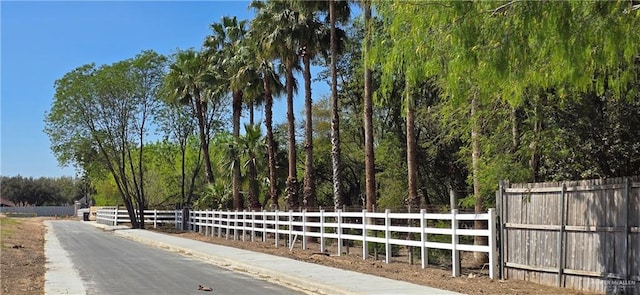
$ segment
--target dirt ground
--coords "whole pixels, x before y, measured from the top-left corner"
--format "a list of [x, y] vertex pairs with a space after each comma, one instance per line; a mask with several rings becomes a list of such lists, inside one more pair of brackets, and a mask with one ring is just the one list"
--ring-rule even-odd
[[44, 294], [45, 257], [44, 252], [44, 239], [45, 229], [41, 218], [8, 218], [0, 215], [0, 276], [1, 294]]
[[[469, 294], [591, 294], [572, 290], [545, 286], [527, 282], [512, 280], [489, 280], [486, 269], [468, 267], [469, 253], [463, 253], [462, 269], [462, 277], [451, 278], [451, 268], [442, 261], [440, 266], [430, 266], [426, 269], [422, 269], [418, 260], [414, 265], [410, 265], [406, 249], [401, 249], [388, 265], [383, 261], [374, 259], [362, 260], [361, 248], [349, 247], [349, 254], [337, 256], [336, 247], [328, 247], [327, 255], [320, 253], [318, 244], [310, 242], [307, 250], [301, 250], [301, 240], [296, 241], [291, 252], [283, 240], [277, 249], [274, 245], [274, 241], [269, 239], [268, 243], [256, 242], [248, 242], [250, 237], [246, 236], [247, 242], [237, 241], [207, 236], [190, 232], [178, 232], [165, 228], [163, 232], [181, 237], [275, 255], [368, 274]], [[1, 294], [43, 294], [45, 269], [44, 240], [45, 229], [41, 218], [8, 218], [0, 216], [1, 247], [0, 252], [0, 266]], [[343, 247], [343, 253], [348, 250]], [[379, 258], [384, 259], [382, 254]]]
[[[325, 254], [320, 253], [319, 244], [310, 242], [306, 251], [302, 249], [300, 240], [296, 241], [292, 251], [284, 243], [281, 238], [281, 244], [276, 249], [274, 240], [268, 240], [266, 244], [261, 241], [255, 242], [250, 242], [250, 235], [245, 237], [244, 243], [239, 235], [238, 240], [213, 237], [191, 232], [178, 232], [169, 228], [161, 231], [178, 236], [216, 244], [276, 255], [313, 263], [404, 281], [467, 294], [592, 294], [573, 290], [541, 285], [524, 281], [510, 280], [490, 280], [487, 268], [470, 268], [472, 253], [463, 253], [461, 277], [452, 278], [451, 266], [443, 262], [437, 265], [422, 269], [418, 258], [412, 266], [409, 258], [407, 249], [400, 249], [397, 256], [392, 257], [392, 262], [388, 264], [383, 261], [385, 255], [380, 255], [379, 260], [372, 259], [362, 260], [362, 248], [349, 247], [349, 254], [337, 256], [336, 246], [328, 247]], [[343, 246], [343, 252], [348, 251]]]

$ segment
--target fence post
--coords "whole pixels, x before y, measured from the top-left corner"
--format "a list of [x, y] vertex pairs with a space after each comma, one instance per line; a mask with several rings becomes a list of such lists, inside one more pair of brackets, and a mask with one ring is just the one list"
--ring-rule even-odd
[[176, 230], [179, 228], [178, 225], [178, 210], [174, 210], [174, 226]]
[[243, 243], [245, 241], [246, 231], [246, 210], [243, 210], [242, 213], [242, 239]]
[[322, 208], [320, 211], [320, 241], [321, 253], [325, 253], [325, 237], [324, 232], [325, 234], [324, 219], [324, 211]]
[[623, 215], [624, 237], [624, 256], [625, 266], [623, 269], [623, 277], [626, 281], [630, 279], [630, 271], [631, 253], [629, 250], [631, 247], [630, 239], [629, 238], [630, 234], [629, 217], [629, 210], [630, 186], [631, 184], [628, 178], [624, 178], [623, 201]]
[[154, 209], [154, 228], [157, 228], [157, 209]]
[[195, 232], [196, 225], [195, 224], [195, 211], [193, 211], [189, 210], [188, 215], [188, 226], [190, 231]]
[[501, 261], [501, 279], [505, 280], [510, 278], [508, 276], [507, 270], [505, 270], [509, 254], [509, 242], [508, 231], [509, 231], [506, 227], [507, 223], [509, 220], [508, 212], [509, 202], [509, 194], [506, 190], [511, 187], [511, 186], [508, 180], [502, 181], [500, 194], [502, 195], [501, 200], [501, 214], [500, 218], [501, 228], [501, 239], [500, 244], [501, 253], [500, 251]]
[[496, 232], [496, 211], [493, 207], [487, 210], [489, 215], [488, 221], [489, 235], [489, 242], [488, 240], [489, 248], [489, 275], [491, 279], [495, 279], [497, 276], [497, 248], [496, 237], [497, 239]]
[[368, 246], [367, 239], [366, 239], [368, 234], [367, 231], [367, 210], [363, 208], [362, 213], [363, 213], [362, 218], [362, 244], [363, 250], [362, 255], [364, 261], [368, 256]]
[[277, 209], [275, 212], [275, 245], [276, 249], [278, 247], [279, 239], [279, 212]]
[[251, 210], [251, 242], [255, 242], [255, 210]]
[[267, 226], [266, 222], [267, 222], [266, 210], [263, 209], [262, 219], [263, 223], [262, 229], [263, 227], [263, 232], [262, 237], [263, 243], [266, 243], [267, 233]]
[[214, 211], [212, 210], [211, 210], [207, 212], [207, 215], [209, 219], [209, 224], [210, 224], [208, 228], [209, 228], [208, 236], [214, 237], [215, 228], [216, 228]]
[[498, 264], [499, 262], [499, 273], [500, 279], [504, 280], [504, 223], [503, 218], [504, 214], [503, 199], [503, 180], [499, 180], [499, 187], [496, 196], [497, 211], [498, 215], [497, 220], [499, 225], [498, 232], [498, 237], [499, 259]]
[[302, 224], [303, 222], [302, 231], [303, 231], [302, 236], [302, 249], [305, 250], [306, 250], [307, 246], [306, 231], [306, 221], [307, 219], [306, 214], [307, 210], [305, 207], [302, 212]]
[[227, 209], [225, 212], [226, 219], [225, 234], [225, 239], [228, 240], [229, 238], [229, 233], [231, 225], [230, 226], [231, 220], [231, 215], [229, 210]]
[[221, 211], [214, 211], [214, 216], [217, 216], [218, 223], [218, 227], [217, 232], [218, 238], [221, 238], [222, 230], [223, 226], [222, 213]]
[[118, 207], [116, 207], [114, 211], [113, 226], [116, 226], [117, 225], [118, 215]]
[[390, 213], [390, 209], [385, 209], [385, 250], [386, 248], [385, 259], [387, 264], [390, 263], [391, 259], [391, 252], [390, 237], [391, 233], [390, 232], [390, 219], [389, 215]]
[[342, 235], [342, 219], [341, 215], [342, 211], [340, 208], [338, 211], [337, 209], [337, 223], [338, 225], [336, 231], [337, 231], [338, 241], [337, 247], [338, 252], [338, 256], [341, 256], [342, 250], [342, 242], [343, 244]]
[[289, 232], [289, 236], [288, 238], [289, 244], [286, 246], [291, 246], [293, 243], [293, 210], [290, 209], [289, 212], [288, 216], [289, 222], [288, 228]]
[[421, 257], [422, 269], [425, 269], [428, 264], [428, 251], [425, 244], [426, 242], [426, 235], [425, 231], [426, 227], [425, 217], [426, 211], [425, 209], [421, 209], [420, 212], [420, 226], [421, 230], [420, 234], [421, 242]]
[[237, 224], [239, 219], [238, 220], [238, 215], [239, 211], [236, 209], [234, 212], [233, 224], [234, 224], [233, 232], [234, 236], [234, 241], [238, 240], [238, 228]]
[[560, 228], [558, 234], [558, 243], [557, 247], [558, 255], [558, 265], [557, 286], [560, 287], [562, 286], [562, 279], [564, 267], [564, 245], [565, 213], [565, 204], [566, 184], [563, 183], [561, 192], [560, 219]]
[[458, 222], [456, 217], [458, 210], [453, 208], [451, 211], [451, 226], [452, 234], [451, 232], [452, 238], [452, 276], [457, 278], [460, 274], [460, 260], [459, 251], [457, 250], [458, 240], [457, 230], [458, 226]]

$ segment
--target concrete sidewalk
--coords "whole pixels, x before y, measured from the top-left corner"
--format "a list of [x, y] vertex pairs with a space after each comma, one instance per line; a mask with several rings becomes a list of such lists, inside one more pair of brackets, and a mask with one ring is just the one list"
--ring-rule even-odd
[[113, 230], [114, 234], [149, 245], [190, 256], [211, 263], [215, 265], [251, 275], [266, 280], [299, 290], [314, 294], [461, 294], [455, 292], [438, 289], [340, 269], [299, 261], [287, 258], [192, 240], [146, 230], [130, 229], [106, 226], [93, 222], [86, 222], [105, 230]]

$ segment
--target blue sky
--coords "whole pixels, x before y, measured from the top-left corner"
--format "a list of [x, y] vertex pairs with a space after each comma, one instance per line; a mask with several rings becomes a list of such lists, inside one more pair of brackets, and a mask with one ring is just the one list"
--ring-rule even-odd
[[[77, 172], [71, 167], [60, 167], [50, 149], [50, 142], [43, 130], [45, 113], [50, 109], [54, 92], [54, 81], [73, 69], [86, 63], [106, 64], [133, 57], [144, 50], [151, 49], [163, 54], [169, 54], [177, 49], [199, 48], [210, 31], [209, 24], [219, 21], [222, 16], [237, 16], [241, 19], [251, 19], [253, 13], [247, 9], [249, 1], [167, 2], [152, 1], [128, 2], [36, 2], [0, 1], [1, 32], [0, 51], [1, 140], [0, 174], [4, 176], [47, 177], [72, 176]], [[276, 123], [286, 116], [276, 113], [286, 108], [281, 98], [274, 107]], [[327, 88], [323, 84], [320, 89], [314, 89], [314, 98], [320, 97]], [[300, 110], [303, 103], [301, 99], [296, 99], [296, 109]], [[298, 110], [296, 116], [301, 116]]]

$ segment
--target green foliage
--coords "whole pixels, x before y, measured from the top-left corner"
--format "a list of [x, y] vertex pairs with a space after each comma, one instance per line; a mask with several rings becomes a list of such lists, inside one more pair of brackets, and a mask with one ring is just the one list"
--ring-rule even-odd
[[71, 205], [77, 200], [81, 199], [89, 193], [86, 188], [82, 179], [67, 177], [52, 178], [44, 177], [36, 178], [30, 177], [26, 178], [19, 175], [11, 177], [3, 176], [0, 179], [1, 194], [3, 198], [11, 201], [17, 205], [22, 206], [30, 205], [31, 206], [44, 206]]
[[[368, 249], [369, 253], [369, 255], [373, 255], [377, 254], [379, 255], [386, 252], [386, 248], [385, 244], [381, 243], [369, 243]], [[400, 246], [398, 245], [391, 245], [391, 257], [396, 256], [398, 255], [400, 250]], [[385, 238], [385, 233], [380, 231], [375, 231], [375, 237], [381, 238]], [[392, 232], [392, 234], [391, 238], [393, 239], [397, 239], [399, 238], [399, 234], [394, 232]]]
[[197, 210], [207, 210], [211, 209], [218, 210], [223, 210], [232, 208], [232, 191], [230, 182], [223, 180], [225, 179], [218, 178], [214, 184], [207, 184], [203, 193], [203, 196], [194, 203], [193, 208]]
[[106, 176], [101, 178], [93, 178], [93, 182], [96, 190], [96, 194], [93, 197], [96, 206], [114, 206], [123, 205], [115, 181], [112, 176]]

